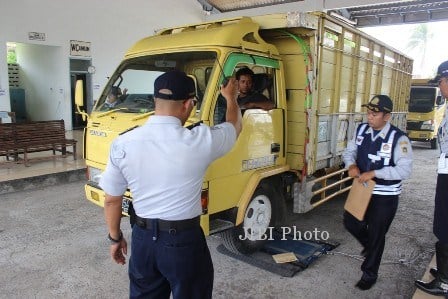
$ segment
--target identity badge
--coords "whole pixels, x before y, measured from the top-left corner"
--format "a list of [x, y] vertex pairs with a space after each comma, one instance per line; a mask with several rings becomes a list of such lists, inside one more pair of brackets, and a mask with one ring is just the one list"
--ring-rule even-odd
[[392, 149], [392, 143], [382, 143], [380, 150], [378, 153], [378, 155], [384, 158], [389, 158], [391, 157]]

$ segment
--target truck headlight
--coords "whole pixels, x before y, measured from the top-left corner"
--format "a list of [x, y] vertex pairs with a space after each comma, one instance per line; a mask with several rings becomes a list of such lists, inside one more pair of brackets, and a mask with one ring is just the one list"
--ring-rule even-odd
[[102, 171], [100, 169], [92, 167], [89, 167], [89, 181], [96, 182], [94, 183], [98, 184], [102, 175]]
[[429, 121], [424, 121], [421, 126], [421, 130], [429, 130], [433, 131], [434, 129], [434, 124], [432, 120], [427, 120]]

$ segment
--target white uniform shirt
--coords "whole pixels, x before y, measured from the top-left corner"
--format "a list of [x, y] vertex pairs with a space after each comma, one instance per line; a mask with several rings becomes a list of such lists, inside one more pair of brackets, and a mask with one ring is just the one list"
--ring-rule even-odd
[[440, 125], [438, 133], [438, 137], [440, 146], [441, 153], [446, 153], [444, 154], [448, 155], [448, 105], [445, 111], [444, 117]]
[[112, 143], [108, 163], [100, 181], [100, 187], [108, 194], [115, 196], [121, 196], [129, 186], [133, 199], [133, 205], [137, 215], [144, 218], [157, 218], [167, 220], [181, 220], [196, 217], [202, 213], [200, 199], [203, 177], [210, 163], [225, 154], [232, 148], [236, 138], [236, 132], [232, 124], [224, 123], [210, 128], [204, 125], [197, 126], [191, 130], [184, 128], [178, 118], [169, 116], [151, 116], [145, 125], [120, 136]]
[[438, 139], [440, 147], [441, 154], [438, 163], [438, 173], [441, 174], [448, 174], [448, 105], [445, 111], [444, 117], [440, 125], [438, 133]]

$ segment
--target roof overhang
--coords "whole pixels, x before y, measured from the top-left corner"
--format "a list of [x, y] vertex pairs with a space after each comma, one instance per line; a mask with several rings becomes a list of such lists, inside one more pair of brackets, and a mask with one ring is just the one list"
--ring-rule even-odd
[[[340, 7], [323, 7], [322, 10], [335, 16], [337, 15], [358, 27], [382, 26], [386, 25], [412, 23], [422, 23], [434, 21], [444, 21], [448, 20], [448, 0], [399, 0], [391, 2], [377, 4]], [[235, 0], [198, 0], [202, 5], [204, 10], [210, 13], [215, 14], [261, 7], [270, 7], [283, 4], [304, 2], [304, 0], [247, 0], [243, 1]], [[381, 2], [378, 0], [371, 0], [371, 3]]]

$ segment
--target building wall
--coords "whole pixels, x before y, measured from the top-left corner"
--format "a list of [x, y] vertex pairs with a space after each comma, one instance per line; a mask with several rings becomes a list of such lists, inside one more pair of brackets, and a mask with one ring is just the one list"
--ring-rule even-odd
[[[152, 34], [159, 29], [189, 23], [203, 22], [205, 18], [201, 5], [195, 0], [130, 0], [126, 1], [116, 0], [81, 0], [75, 1], [55, 0], [1, 0], [0, 5], [0, 111], [10, 111], [10, 104], [6, 46], [7, 41], [18, 43], [17, 50], [21, 72], [21, 87], [25, 88], [27, 113], [32, 120], [64, 119], [68, 130], [72, 127], [71, 111], [70, 74], [69, 60], [70, 56], [70, 40], [77, 40], [91, 43], [91, 61], [97, 70], [92, 76], [93, 91], [92, 98], [88, 100], [93, 102], [100, 94], [106, 82], [130, 46], [139, 39]], [[45, 33], [45, 41], [28, 40], [28, 32]]]
[[67, 68], [67, 63], [60, 63], [65, 60], [61, 47], [54, 46], [30, 45], [19, 43], [16, 49], [18, 56], [18, 63], [21, 67], [20, 72], [20, 85], [25, 91], [25, 100], [28, 119], [37, 120], [67, 119], [71, 116], [64, 105], [66, 92], [64, 86], [67, 74], [62, 71]]

